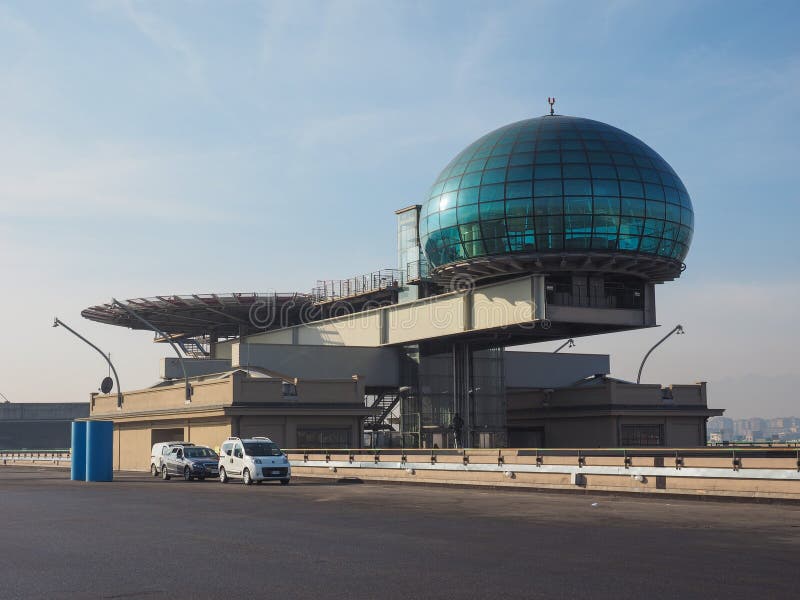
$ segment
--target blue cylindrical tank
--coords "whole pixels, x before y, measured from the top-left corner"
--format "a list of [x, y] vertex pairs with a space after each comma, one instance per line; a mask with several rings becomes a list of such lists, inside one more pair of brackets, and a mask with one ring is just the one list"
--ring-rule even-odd
[[88, 421], [86, 431], [86, 481], [100, 482], [105, 481], [112, 481], [113, 475], [113, 423], [109, 421]]
[[86, 478], [86, 444], [87, 438], [85, 421], [73, 421], [71, 428], [71, 480], [78, 481], [84, 481]]

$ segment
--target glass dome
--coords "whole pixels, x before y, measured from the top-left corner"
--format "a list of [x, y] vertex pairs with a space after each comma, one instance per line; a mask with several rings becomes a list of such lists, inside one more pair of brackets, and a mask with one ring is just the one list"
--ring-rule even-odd
[[519, 121], [486, 134], [458, 154], [440, 174], [421, 210], [419, 228], [421, 245], [432, 269], [480, 257], [504, 255], [595, 254], [629, 255], [670, 263], [679, 274], [693, 235], [693, 211], [689, 195], [677, 174], [657, 153], [641, 141], [620, 129], [589, 119], [556, 115]]

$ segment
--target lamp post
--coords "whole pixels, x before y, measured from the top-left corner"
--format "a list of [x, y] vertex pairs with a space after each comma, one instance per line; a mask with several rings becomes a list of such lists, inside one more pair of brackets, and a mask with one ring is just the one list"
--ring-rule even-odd
[[177, 347], [169, 336], [147, 320], [132, 309], [114, 298], [112, 298], [112, 306], [116, 306], [122, 309], [130, 315], [141, 322], [151, 330], [158, 334], [168, 342], [175, 352], [181, 365], [184, 376], [185, 386], [185, 402], [191, 402], [192, 390], [189, 381], [184, 361]]
[[567, 347], [571, 348], [575, 346], [575, 341], [571, 338], [570, 338], [563, 344], [556, 349], [553, 353], [557, 353], [565, 347]]
[[116, 382], [117, 392], [117, 404], [118, 408], [122, 406], [122, 401], [123, 399], [120, 385], [116, 369], [110, 359], [110, 356], [105, 353], [98, 347], [83, 336], [74, 330], [56, 317], [54, 320], [53, 327], [63, 327], [67, 330], [90, 346], [103, 356], [103, 357], [109, 365], [113, 373]]
[[654, 345], [650, 349], [645, 355], [640, 366], [637, 377], [637, 384], [640, 383], [642, 371], [646, 361], [652, 352], [661, 344], [672, 335], [676, 333], [679, 335], [686, 334], [682, 326], [683, 325], [678, 324], [667, 334]]

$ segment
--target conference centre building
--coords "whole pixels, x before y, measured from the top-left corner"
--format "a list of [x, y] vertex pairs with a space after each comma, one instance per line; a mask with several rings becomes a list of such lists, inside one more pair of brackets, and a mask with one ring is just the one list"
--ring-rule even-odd
[[85, 318], [108, 324], [156, 331], [156, 341], [171, 344], [176, 354], [162, 360], [162, 381], [147, 389], [91, 395], [90, 417], [114, 420], [116, 468], [144, 468], [152, 442], [180, 439], [217, 446], [227, 435], [267, 435], [286, 448], [407, 447], [608, 447], [705, 445], [707, 417], [723, 412], [708, 408], [705, 384], [638, 384], [611, 378], [608, 355], [512, 350], [519, 346], [657, 326], [656, 286], [680, 277], [693, 233], [692, 200], [677, 173], [648, 145], [620, 129], [589, 119], [551, 114], [502, 126], [470, 144], [446, 165], [422, 201], [397, 211], [397, 266], [350, 279], [322, 281], [309, 293], [164, 295], [95, 306], [82, 311]]

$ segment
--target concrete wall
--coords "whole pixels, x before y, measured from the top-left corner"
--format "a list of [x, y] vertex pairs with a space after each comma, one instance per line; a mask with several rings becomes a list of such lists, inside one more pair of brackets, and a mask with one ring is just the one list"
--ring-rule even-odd
[[[224, 372], [230, 370], [231, 364], [231, 359], [212, 359], [184, 358], [183, 363], [186, 369], [186, 373], [189, 377], [193, 377]], [[177, 379], [185, 377], [181, 363], [177, 357], [162, 357], [160, 364], [160, 377], [163, 379]]]
[[397, 349], [390, 348], [328, 346], [309, 345], [295, 346], [282, 344], [236, 343], [233, 347], [233, 367], [242, 367], [246, 366], [259, 367], [302, 379], [346, 379], [356, 374], [363, 378], [368, 386], [378, 386], [395, 387], [399, 386], [399, 358]]
[[89, 403], [5, 403], [0, 403], [0, 450], [36, 449], [62, 449], [69, 448], [71, 443], [71, 423], [74, 419], [85, 418], [89, 413]]
[[506, 388], [554, 388], [568, 386], [584, 378], [597, 374], [608, 374], [610, 370], [610, 360], [608, 355], [566, 353], [555, 353], [508, 351], [504, 353]]

